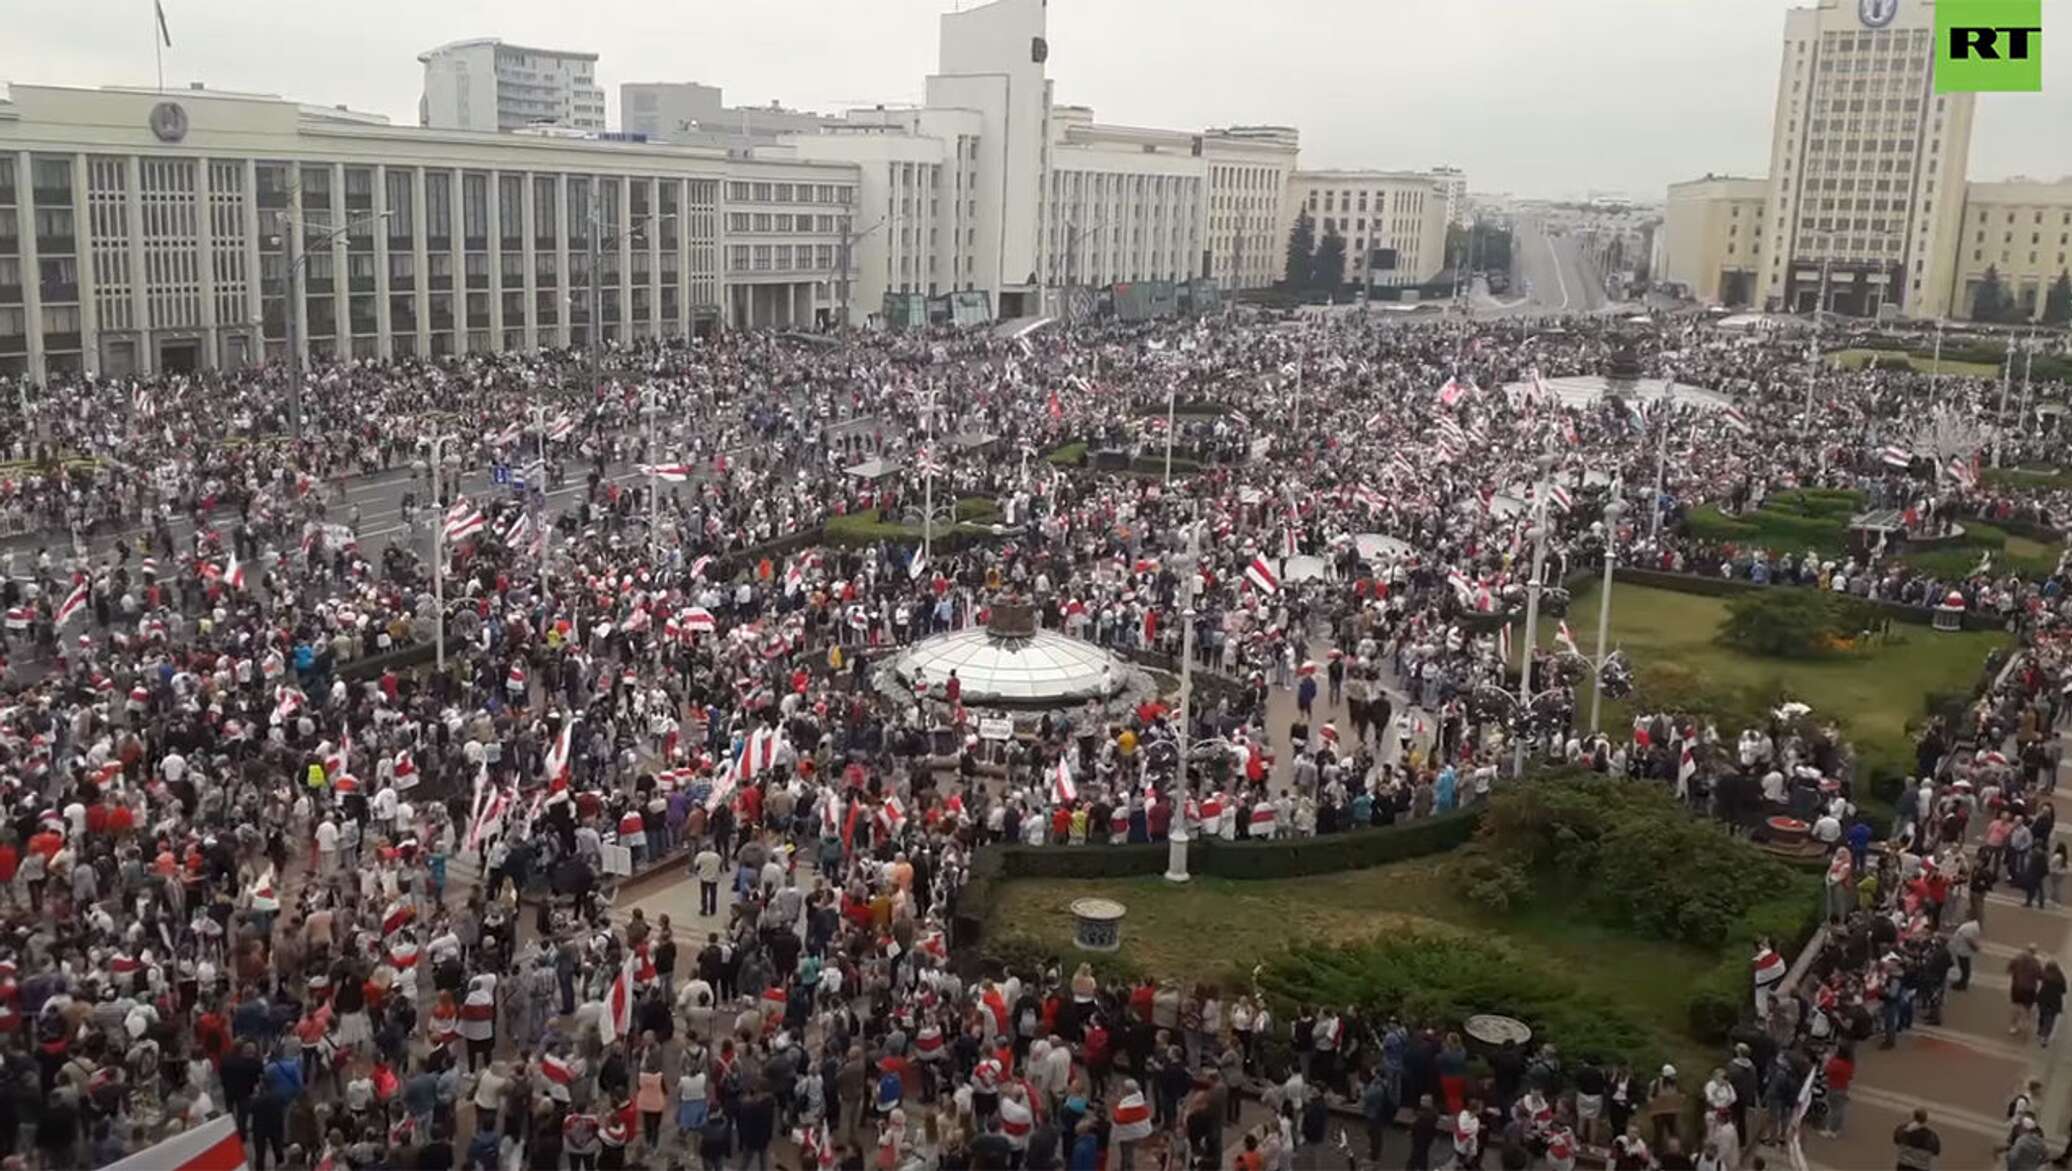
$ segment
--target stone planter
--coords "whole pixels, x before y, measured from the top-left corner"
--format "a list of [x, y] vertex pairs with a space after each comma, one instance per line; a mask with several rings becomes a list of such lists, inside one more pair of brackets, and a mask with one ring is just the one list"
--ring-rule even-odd
[[1113, 952], [1119, 949], [1121, 923], [1127, 912], [1123, 904], [1105, 898], [1083, 898], [1073, 902], [1070, 908], [1075, 920], [1075, 946], [1081, 950], [1101, 952]]

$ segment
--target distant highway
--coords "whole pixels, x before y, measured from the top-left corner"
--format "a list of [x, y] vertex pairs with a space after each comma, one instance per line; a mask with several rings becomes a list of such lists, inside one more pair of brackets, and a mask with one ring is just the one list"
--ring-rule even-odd
[[1475, 310], [1478, 316], [1532, 315], [1599, 312], [1607, 307], [1602, 275], [1583, 251], [1576, 237], [1550, 233], [1541, 219], [1522, 217], [1514, 220], [1512, 246], [1513, 270], [1512, 296], [1503, 300], [1477, 296]]

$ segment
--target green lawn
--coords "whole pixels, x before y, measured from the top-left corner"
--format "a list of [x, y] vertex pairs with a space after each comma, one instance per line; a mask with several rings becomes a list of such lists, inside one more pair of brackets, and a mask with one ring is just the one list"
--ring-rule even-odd
[[1162, 976], [1248, 987], [1250, 968], [1295, 943], [1353, 943], [1414, 927], [1431, 932], [1497, 937], [1538, 956], [1588, 990], [1601, 991], [1629, 1004], [1672, 1060], [1698, 1068], [1715, 1058], [1684, 1029], [1689, 986], [1718, 961], [1700, 949], [1634, 938], [1578, 917], [1542, 909], [1497, 916], [1462, 896], [1454, 887], [1449, 859], [1441, 857], [1331, 875], [1264, 882], [1198, 878], [1183, 887], [1158, 878], [1091, 880], [1017, 880], [1001, 885], [988, 924], [996, 938], [1027, 938], [1073, 961], [1071, 902], [1091, 895], [1114, 899], [1128, 907], [1120, 956], [1127, 967]]
[[[1891, 350], [1849, 349], [1835, 352], [1829, 356], [1835, 364], [1846, 369], [1855, 370], [1878, 358], [1904, 356], [1916, 372], [1935, 373], [1938, 367], [1932, 355], [1905, 354]], [[1945, 375], [1992, 378], [2000, 376], [2001, 368], [1998, 364], [1961, 361], [1945, 358], [1940, 362], [1940, 372]]]
[[[1818, 661], [1760, 658], [1714, 644], [1713, 637], [1727, 613], [1728, 599], [1615, 583], [1612, 600], [1611, 644], [1624, 648], [1643, 686], [1634, 699], [1645, 707], [1650, 665], [1670, 664], [1693, 677], [1706, 693], [1785, 693], [1842, 722], [1865, 761], [1911, 761], [1911, 740], [1906, 725], [1924, 714], [1924, 697], [1931, 692], [1970, 691], [1987, 655], [2006, 640], [1999, 632], [1938, 633], [1922, 626], [1895, 624], [1892, 640]], [[1594, 649], [1598, 590], [1594, 585], [1573, 599], [1568, 622], [1583, 648]], [[1603, 725], [1617, 730], [1630, 724], [1632, 703], [1608, 703]], [[1722, 719], [1719, 731], [1728, 738], [1739, 733]], [[1657, 699], [1675, 702], [1681, 697], [1663, 696]]]
[[2013, 468], [1981, 468], [1980, 478], [1991, 486], [2040, 491], [2052, 491], [2072, 487], [2072, 469], [2047, 466]]

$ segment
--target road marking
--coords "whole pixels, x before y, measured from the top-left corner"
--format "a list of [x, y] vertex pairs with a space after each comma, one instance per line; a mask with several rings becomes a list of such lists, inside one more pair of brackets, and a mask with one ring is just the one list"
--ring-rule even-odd
[[1552, 262], [1561, 294], [1561, 304], [1558, 311], [1567, 311], [1570, 304], [1570, 297], [1558, 252], [1555, 248], [1552, 236], [1542, 231], [1542, 238]]

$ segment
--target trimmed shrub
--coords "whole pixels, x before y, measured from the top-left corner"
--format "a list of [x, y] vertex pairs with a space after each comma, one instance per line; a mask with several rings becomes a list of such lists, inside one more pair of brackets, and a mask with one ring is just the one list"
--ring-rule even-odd
[[1649, 1032], [1620, 1003], [1582, 988], [1563, 972], [1530, 953], [1479, 938], [1413, 930], [1364, 944], [1342, 947], [1302, 946], [1266, 963], [1258, 981], [1286, 1018], [1301, 1004], [1351, 1005], [1372, 1020], [1398, 1015], [1407, 1021], [1457, 1028], [1471, 1015], [1488, 1012], [1517, 1017], [1533, 1029], [1535, 1040], [1554, 1043], [1567, 1059], [1629, 1063], [1646, 1069], [1660, 1058]]
[[1792, 891], [1794, 870], [1748, 842], [1731, 836], [1715, 823], [1696, 820], [1660, 786], [1609, 780], [1590, 774], [1557, 775], [1497, 793], [1488, 805], [1474, 850], [1500, 866], [1515, 867], [1533, 880], [1527, 889], [1532, 896], [1583, 905], [1610, 924], [1647, 936], [1709, 948], [1718, 946], [1739, 919], [1760, 902]]
[[1745, 595], [1728, 603], [1729, 615], [1722, 623], [1716, 640], [1723, 645], [1756, 655], [1801, 659], [1826, 657], [1835, 653], [1873, 622], [1870, 608], [1859, 599], [1825, 590], [1779, 589]]

